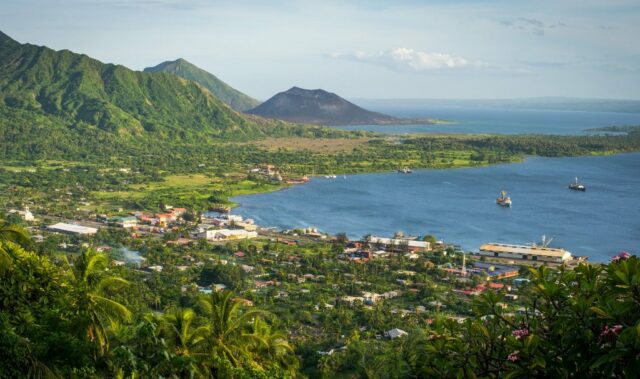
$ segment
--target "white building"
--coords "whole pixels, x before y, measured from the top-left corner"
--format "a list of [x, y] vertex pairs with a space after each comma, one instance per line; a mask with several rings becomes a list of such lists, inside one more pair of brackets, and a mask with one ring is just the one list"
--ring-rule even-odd
[[82, 226], [80, 225], [64, 223], [56, 223], [58, 224], [51, 225], [47, 227], [49, 230], [59, 232], [72, 234], [85, 235], [92, 235], [97, 233], [98, 229], [96, 228]]
[[396, 328], [390, 330], [385, 332], [385, 336], [388, 338], [393, 339], [402, 337], [408, 335], [408, 334], [406, 331]]
[[235, 240], [256, 238], [258, 236], [257, 232], [253, 231], [249, 231], [242, 229], [221, 229], [217, 230], [214, 229], [210, 230], [206, 230], [197, 234], [198, 238], [204, 238], [208, 240], [215, 241]]
[[16, 213], [24, 219], [22, 220], [29, 221], [34, 221], [35, 219], [34, 215], [33, 215], [28, 206], [26, 206], [24, 210], [25, 211], [22, 211], [14, 209], [9, 210], [9, 213]]
[[568, 251], [560, 248], [538, 247], [540, 246], [515, 245], [495, 243], [489, 243], [487, 244], [483, 244], [480, 248], [480, 255], [490, 257], [514, 259], [545, 262], [562, 263], [569, 261], [573, 259], [572, 254]]
[[400, 250], [404, 248], [410, 251], [415, 252], [425, 252], [431, 250], [430, 243], [426, 241], [422, 241], [406, 239], [385, 238], [383, 237], [371, 236], [368, 241], [371, 246], [383, 247], [387, 249], [391, 249]]

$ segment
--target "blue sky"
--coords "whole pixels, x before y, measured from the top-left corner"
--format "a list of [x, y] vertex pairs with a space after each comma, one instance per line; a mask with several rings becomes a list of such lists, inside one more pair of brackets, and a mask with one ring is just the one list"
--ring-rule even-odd
[[259, 99], [265, 99], [294, 85], [306, 88], [323, 88], [351, 98], [507, 98], [541, 96], [562, 96], [640, 99], [640, 0], [476, 0], [424, 1], [412, 0], [324, 1], [286, 0], [262, 1], [168, 0], [1, 0], [0, 5], [0, 30], [20, 41], [83, 53], [106, 62], [118, 63], [137, 70], [165, 61], [182, 57], [220, 77], [231, 85]]

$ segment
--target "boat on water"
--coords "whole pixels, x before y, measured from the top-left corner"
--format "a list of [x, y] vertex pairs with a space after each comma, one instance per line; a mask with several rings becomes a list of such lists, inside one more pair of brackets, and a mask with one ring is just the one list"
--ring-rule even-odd
[[569, 184], [568, 188], [572, 190], [581, 191], [586, 191], [586, 189], [585, 185], [579, 183], [577, 177], [575, 177], [575, 181], [574, 182]]
[[405, 168], [399, 169], [397, 171], [398, 173], [407, 174], [411, 174], [412, 172], [413, 171], [409, 168], [407, 167], [403, 167]]
[[325, 175], [325, 178], [328, 179], [335, 179], [338, 177], [334, 174], [330, 174], [332, 175]]
[[506, 191], [502, 191], [500, 195], [496, 200], [496, 203], [499, 205], [506, 207], [511, 207], [512, 205], [512, 201], [510, 197], [508, 196], [507, 195]]

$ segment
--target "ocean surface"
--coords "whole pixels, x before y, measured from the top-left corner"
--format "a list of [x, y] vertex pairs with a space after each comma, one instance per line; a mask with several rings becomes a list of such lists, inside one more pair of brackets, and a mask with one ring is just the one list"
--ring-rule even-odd
[[[476, 168], [437, 170], [418, 170], [409, 175], [394, 173], [352, 175], [335, 179], [313, 178], [310, 183], [289, 188], [278, 192], [237, 197], [232, 199], [242, 205], [233, 212], [253, 219], [262, 226], [272, 226], [281, 229], [313, 226], [330, 233], [346, 232], [351, 238], [359, 238], [367, 234], [390, 236], [397, 231], [415, 235], [433, 234], [447, 242], [460, 245], [467, 251], [477, 251], [481, 243], [492, 242], [523, 244], [540, 241], [542, 235], [554, 238], [550, 246], [566, 248], [576, 255], [587, 255], [591, 261], [605, 261], [622, 250], [640, 254], [640, 152], [612, 156], [564, 158], [528, 158], [525, 162]], [[513, 208], [504, 208], [497, 205], [495, 199], [501, 190], [506, 190], [513, 200]], [[576, 176], [588, 187], [586, 192], [571, 191], [566, 187]]]
[[424, 133], [479, 133], [502, 134], [541, 134], [566, 135], [595, 134], [585, 130], [609, 126], [640, 125], [640, 113], [600, 112], [549, 110], [509, 109], [485, 107], [461, 107], [440, 105], [416, 107], [408, 106], [369, 106], [368, 109], [398, 117], [413, 118], [429, 118], [452, 121], [452, 124], [418, 125], [374, 125], [338, 126], [337, 128], [345, 130], [363, 130], [391, 134]]

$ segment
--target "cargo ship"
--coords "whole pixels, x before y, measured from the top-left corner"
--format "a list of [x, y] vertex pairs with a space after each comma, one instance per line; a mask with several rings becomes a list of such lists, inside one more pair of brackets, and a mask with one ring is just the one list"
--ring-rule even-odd
[[574, 182], [570, 184], [569, 184], [568, 188], [572, 190], [581, 191], [586, 191], [586, 187], [578, 182], [578, 178], [576, 177]]
[[507, 196], [506, 191], [502, 191], [500, 196], [496, 199], [496, 203], [499, 205], [506, 207], [511, 207], [512, 205], [511, 197]]

